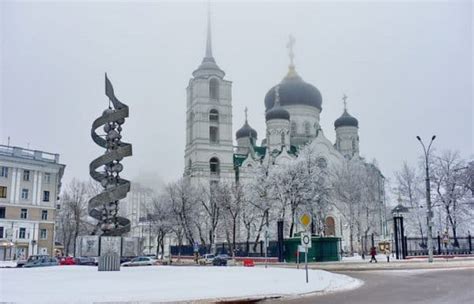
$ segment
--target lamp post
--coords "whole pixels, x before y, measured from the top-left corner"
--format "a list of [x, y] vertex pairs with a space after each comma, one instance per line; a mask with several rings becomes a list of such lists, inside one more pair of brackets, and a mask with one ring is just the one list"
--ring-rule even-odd
[[426, 192], [427, 214], [428, 236], [428, 256], [429, 254], [428, 262], [431, 263], [433, 262], [433, 248], [432, 243], [433, 245], [432, 230], [432, 219], [433, 215], [432, 210], [430, 190], [429, 164], [429, 154], [431, 146], [433, 142], [436, 137], [437, 136], [433, 135], [427, 149], [426, 148], [420, 136], [415, 136], [421, 144], [425, 155], [425, 166], [426, 176], [425, 180], [426, 184]]

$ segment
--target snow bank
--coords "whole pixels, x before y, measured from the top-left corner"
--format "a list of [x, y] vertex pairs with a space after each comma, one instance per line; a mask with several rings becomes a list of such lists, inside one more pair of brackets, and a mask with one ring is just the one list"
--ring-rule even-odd
[[277, 268], [212, 267], [172, 266], [156, 266], [133, 268], [122, 267], [121, 272], [98, 272], [97, 267], [79, 266], [59, 266], [40, 268], [0, 269], [0, 301], [24, 303], [82, 303], [124, 301], [145, 302], [168, 301], [260, 296], [265, 295], [291, 295], [315, 292], [326, 292], [356, 288], [362, 283], [358, 280], [344, 275], [336, 274], [320, 270], [309, 270], [309, 283], [305, 284], [305, 275], [304, 270]]
[[15, 261], [0, 261], [0, 268], [6, 268], [15, 267], [17, 266], [17, 262]]

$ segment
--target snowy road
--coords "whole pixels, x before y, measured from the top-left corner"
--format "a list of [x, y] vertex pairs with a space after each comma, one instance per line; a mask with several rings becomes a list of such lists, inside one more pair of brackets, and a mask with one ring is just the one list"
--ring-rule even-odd
[[375, 303], [392, 304], [406, 303], [429, 304], [439, 304], [454, 303], [458, 304], [469, 303], [473, 303], [474, 299], [474, 268], [466, 269], [426, 270], [409, 270], [379, 271], [347, 272], [343, 273], [364, 281], [364, 285], [357, 289], [344, 292], [307, 297], [301, 297], [297, 299], [289, 299], [266, 301], [262, 303], [288, 303], [292, 304], [321, 303], [329, 304], [336, 303], [366, 304]]

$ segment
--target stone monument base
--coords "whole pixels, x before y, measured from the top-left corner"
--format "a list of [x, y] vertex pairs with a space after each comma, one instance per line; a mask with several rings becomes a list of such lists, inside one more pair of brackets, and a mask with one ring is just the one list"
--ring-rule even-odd
[[122, 248], [122, 237], [118, 236], [100, 236], [100, 252], [98, 266], [98, 271], [120, 271], [120, 260]]
[[120, 265], [121, 267], [120, 260], [120, 256], [118, 255], [107, 254], [99, 257], [98, 267], [98, 271], [120, 271]]
[[98, 271], [120, 271], [120, 261], [121, 257], [134, 257], [140, 255], [141, 252], [139, 246], [139, 238], [135, 237], [105, 236], [79, 236], [76, 240], [76, 257], [91, 257], [98, 258]]

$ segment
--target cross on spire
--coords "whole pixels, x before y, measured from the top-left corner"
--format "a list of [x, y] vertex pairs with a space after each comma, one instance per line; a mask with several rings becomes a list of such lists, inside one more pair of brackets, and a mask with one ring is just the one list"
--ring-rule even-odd
[[288, 47], [290, 62], [290, 67], [294, 67], [294, 56], [293, 47], [295, 44], [295, 40], [294, 36], [290, 34], [289, 36], [289, 40], [287, 44], [287, 49]]
[[246, 106], [244, 111], [245, 113], [245, 121], [247, 124], [248, 120], [248, 109]]
[[348, 110], [347, 109], [347, 100], [348, 98], [346, 94], [343, 94], [342, 101], [343, 99], [344, 107], [344, 111]]

